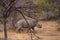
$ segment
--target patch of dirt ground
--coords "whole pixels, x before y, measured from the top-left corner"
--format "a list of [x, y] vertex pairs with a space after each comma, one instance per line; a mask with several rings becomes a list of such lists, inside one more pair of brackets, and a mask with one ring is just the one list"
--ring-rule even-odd
[[[60, 25], [55, 21], [39, 21], [40, 24], [42, 24], [42, 28], [37, 28], [36, 26], [35, 31], [36, 31], [35, 35], [32, 35], [32, 39], [35, 40], [60, 40], [60, 31], [57, 31], [57, 27]], [[25, 32], [25, 29], [23, 32], [19, 33], [17, 33], [13, 31], [9, 31], [7, 32], [8, 36], [8, 40], [31, 40], [31, 33]], [[0, 40], [3, 40], [4, 36], [4, 32], [0, 32]], [[39, 38], [38, 39], [38, 37], [39, 37]]]

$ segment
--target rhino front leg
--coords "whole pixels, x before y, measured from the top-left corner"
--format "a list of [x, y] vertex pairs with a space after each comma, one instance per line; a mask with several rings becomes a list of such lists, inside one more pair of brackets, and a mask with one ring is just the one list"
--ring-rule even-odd
[[35, 32], [34, 27], [30, 27], [32, 28], [29, 28], [29, 32], [34, 32], [34, 30]]
[[34, 27], [31, 28], [31, 29], [33, 33], [36, 33], [36, 30], [35, 32]]

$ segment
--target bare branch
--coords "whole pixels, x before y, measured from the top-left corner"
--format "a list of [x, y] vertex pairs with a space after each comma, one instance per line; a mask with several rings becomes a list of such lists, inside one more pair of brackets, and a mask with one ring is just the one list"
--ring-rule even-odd
[[15, 0], [13, 0], [9, 5], [8, 7], [3, 13], [4, 16], [8, 17], [8, 13], [10, 9], [11, 9], [13, 4], [14, 4]]

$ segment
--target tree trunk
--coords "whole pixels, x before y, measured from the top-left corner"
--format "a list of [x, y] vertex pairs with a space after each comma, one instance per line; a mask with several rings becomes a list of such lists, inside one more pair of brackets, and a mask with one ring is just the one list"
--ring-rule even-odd
[[5, 36], [4, 40], [7, 40], [7, 31], [6, 24], [7, 20], [4, 18], [3, 22], [4, 22], [3, 26], [4, 24], [4, 38]]

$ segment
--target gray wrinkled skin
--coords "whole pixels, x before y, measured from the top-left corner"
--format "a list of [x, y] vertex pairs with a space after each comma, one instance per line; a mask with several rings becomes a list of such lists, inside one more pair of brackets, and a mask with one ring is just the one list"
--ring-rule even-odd
[[[39, 23], [38, 25], [38, 21], [34, 20], [29, 20], [28, 18], [26, 23], [25, 19], [22, 19], [18, 21], [15, 26], [17, 27], [16, 30], [16, 32], [18, 32], [23, 28], [31, 28], [28, 30], [32, 29], [34, 32], [34, 27], [37, 26], [35, 27], [41, 28], [42, 27]], [[27, 23], [28, 21], [29, 25]]]

